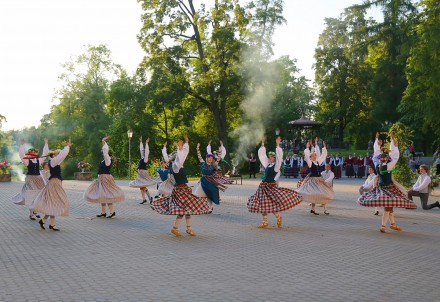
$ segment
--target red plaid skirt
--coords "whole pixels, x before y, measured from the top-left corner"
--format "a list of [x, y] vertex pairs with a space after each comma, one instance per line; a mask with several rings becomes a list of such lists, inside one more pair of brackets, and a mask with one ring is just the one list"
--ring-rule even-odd
[[258, 189], [256, 193], [248, 199], [247, 207], [250, 212], [259, 213], [271, 213], [284, 211], [293, 207], [297, 205], [302, 202], [302, 197], [296, 191], [286, 188], [278, 187], [277, 183], [275, 182], [268, 183], [263, 181], [260, 184]]
[[234, 181], [230, 178], [223, 175], [222, 174], [221, 170], [218, 169], [213, 172], [212, 177], [215, 179], [216, 183], [221, 184], [232, 184], [233, 182]]
[[393, 184], [389, 184], [391, 185], [376, 188], [372, 190], [361, 195], [358, 199], [358, 204], [362, 206], [371, 207], [389, 207], [412, 208], [417, 208], [416, 204], [413, 202], [402, 192]]
[[161, 198], [154, 200], [151, 204], [151, 208], [160, 214], [165, 215], [191, 215], [208, 214], [211, 210], [210, 206], [208, 202], [208, 198], [204, 197], [200, 197], [193, 195], [190, 187], [185, 184], [181, 184], [174, 187], [171, 195]]

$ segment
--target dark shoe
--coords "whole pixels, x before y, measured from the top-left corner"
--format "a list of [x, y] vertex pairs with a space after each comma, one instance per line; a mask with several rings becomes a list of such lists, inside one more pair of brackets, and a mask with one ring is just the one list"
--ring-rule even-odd
[[153, 197], [150, 197], [150, 205], [153, 201]]
[[139, 204], [145, 204], [146, 203], [146, 199], [144, 200]]
[[106, 213], [101, 213], [103, 214], [96, 215], [96, 217], [106, 217]]
[[438, 201], [436, 201], [435, 206], [436, 206], [440, 208], [440, 202]]
[[52, 229], [54, 231], [60, 231], [60, 229], [59, 229], [54, 225], [55, 226], [49, 225], [49, 229]]
[[379, 211], [377, 211], [373, 214], [377, 216], [378, 214], [379, 216]]
[[36, 218], [40, 218], [40, 215], [39, 214], [34, 212], [33, 214], [34, 214]]
[[315, 210], [310, 210], [310, 214], [311, 213], [315, 215], [319, 215], [319, 213], [316, 213]]
[[111, 213], [110, 214], [107, 218], [111, 218], [115, 216], [115, 212]]
[[329, 211], [327, 210], [325, 210], [324, 213], [325, 215], [329, 215]]
[[44, 230], [45, 230], [44, 223], [42, 219], [39, 220], [40, 227]]
[[157, 196], [154, 196], [154, 200], [155, 199], [159, 198], [159, 195], [155, 195]]
[[35, 215], [31, 215], [29, 216], [30, 220], [35, 220], [37, 219], [33, 216]]

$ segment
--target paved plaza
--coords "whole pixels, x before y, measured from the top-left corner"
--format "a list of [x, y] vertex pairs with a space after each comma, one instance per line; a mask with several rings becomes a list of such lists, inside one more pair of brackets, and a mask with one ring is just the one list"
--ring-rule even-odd
[[[192, 224], [197, 236], [192, 238], [184, 233], [185, 223], [180, 226], [182, 237], [175, 237], [169, 233], [176, 216], [163, 216], [151, 210], [149, 206], [138, 204], [141, 200], [139, 190], [128, 187], [128, 181], [117, 181], [126, 194], [126, 201], [115, 205], [116, 215], [113, 219], [94, 218], [100, 211], [100, 205], [87, 203], [81, 198], [90, 181], [64, 181], [63, 185], [71, 202], [70, 216], [57, 218], [57, 225], [62, 231], [42, 230], [37, 221], [29, 220], [27, 207], [13, 204], [10, 198], [21, 190], [23, 182], [0, 183], [0, 301], [275, 301], [440, 301], [440, 212], [438, 208], [427, 211], [421, 210], [419, 198], [414, 198], [419, 208], [415, 210], [395, 209], [397, 224], [403, 228], [403, 232], [389, 230], [384, 234], [379, 232], [382, 217], [372, 215], [372, 209], [357, 205], [358, 188], [365, 180], [345, 179], [335, 181], [335, 201], [329, 205], [330, 216], [323, 215], [323, 208], [317, 207], [320, 216], [311, 215], [309, 204], [302, 204], [283, 213], [283, 229], [277, 229], [274, 216], [269, 216], [270, 229], [258, 229], [262, 215], [247, 212], [246, 199], [256, 191], [259, 180], [244, 180], [242, 185], [232, 185], [222, 194], [221, 204], [209, 215], [193, 216]], [[294, 188], [298, 180], [281, 178], [280, 186]], [[157, 191], [152, 187], [153, 196]], [[440, 199], [431, 198], [430, 202]]]

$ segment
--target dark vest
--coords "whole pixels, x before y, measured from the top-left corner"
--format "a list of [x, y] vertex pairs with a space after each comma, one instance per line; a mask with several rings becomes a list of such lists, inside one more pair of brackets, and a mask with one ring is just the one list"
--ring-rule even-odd
[[50, 178], [48, 179], [57, 178], [61, 180], [62, 180], [61, 172], [61, 168], [60, 165], [58, 165], [54, 167], [51, 166], [51, 161], [49, 161], [48, 166], [49, 164]]
[[99, 165], [98, 175], [101, 174], [111, 174], [110, 170], [111, 170], [112, 163], [111, 161], [109, 166], [106, 166], [105, 161], [104, 159]]
[[166, 181], [168, 177], [169, 171], [167, 170], [158, 169], [158, 171], [157, 171], [162, 181]]
[[274, 179], [277, 173], [274, 169], [275, 165], [271, 166], [267, 166], [265, 170], [265, 172], [262, 178], [263, 181], [268, 182], [275, 182], [275, 179]]
[[313, 162], [312, 161], [312, 165], [310, 169], [311, 173], [310, 177], [319, 177], [321, 176], [319, 172], [319, 168], [318, 165], [317, 165]]
[[29, 162], [29, 163], [27, 167], [28, 171], [27, 170], [27, 175], [40, 175], [39, 170], [39, 159], [37, 159], [37, 163], [33, 163], [30, 159]]
[[175, 185], [184, 184], [188, 183], [188, 182], [185, 169], [183, 168], [185, 167], [180, 168], [180, 170], [176, 174], [173, 170], [171, 166], [170, 168], [170, 173], [174, 175], [175, 181]]
[[[379, 176], [379, 185], [382, 186], [387, 186], [391, 184], [392, 182], [392, 173], [388, 172], [380, 172], [380, 165], [377, 165], [376, 168], [377, 173]], [[384, 168], [385, 171], [388, 168]]]
[[147, 166], [147, 163], [144, 162], [144, 158], [141, 158], [138, 164], [138, 170], [146, 170]]

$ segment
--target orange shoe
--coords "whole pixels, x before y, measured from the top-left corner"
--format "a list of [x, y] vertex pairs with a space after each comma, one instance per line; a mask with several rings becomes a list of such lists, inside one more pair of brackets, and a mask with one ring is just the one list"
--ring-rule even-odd
[[187, 227], [186, 233], [190, 235], [191, 236], [196, 236], [197, 234], [190, 228], [192, 227]]
[[264, 228], [268, 227], [268, 222], [264, 221], [261, 225], [258, 226], [258, 228]]
[[176, 237], [180, 237], [181, 235], [178, 229], [179, 228], [173, 227], [173, 230], [172, 228], [171, 233], [175, 235]]
[[277, 219], [277, 226], [278, 228], [282, 228], [282, 218], [280, 215]]
[[397, 231], [401, 231], [403, 230], [399, 227], [394, 223], [395, 224], [391, 224], [390, 227], [392, 229]]

